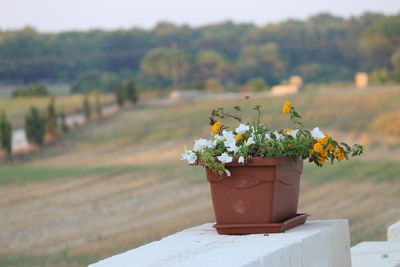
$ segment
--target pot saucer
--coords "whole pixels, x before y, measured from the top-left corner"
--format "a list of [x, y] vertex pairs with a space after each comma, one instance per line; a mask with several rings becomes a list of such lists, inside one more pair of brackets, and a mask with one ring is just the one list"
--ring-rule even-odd
[[309, 214], [297, 214], [296, 216], [289, 219], [281, 223], [254, 224], [223, 224], [225, 225], [218, 224], [214, 224], [213, 226], [219, 234], [226, 235], [238, 235], [253, 234], [276, 233], [280, 233], [295, 227], [299, 225], [304, 224]]

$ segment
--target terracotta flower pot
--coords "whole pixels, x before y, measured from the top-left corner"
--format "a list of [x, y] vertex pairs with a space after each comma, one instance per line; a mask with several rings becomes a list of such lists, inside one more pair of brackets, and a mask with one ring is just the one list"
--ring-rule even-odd
[[238, 163], [236, 158], [232, 163], [226, 164], [226, 168], [231, 172], [231, 176], [220, 176], [206, 168], [207, 179], [210, 184], [212, 199], [216, 222], [215, 227], [220, 234], [238, 234], [279, 232], [305, 222], [307, 215], [298, 215], [297, 213], [299, 194], [299, 186], [300, 178], [303, 168], [303, 160], [294, 160], [287, 157], [267, 158], [254, 157], [250, 159], [247, 163], [243, 164]]

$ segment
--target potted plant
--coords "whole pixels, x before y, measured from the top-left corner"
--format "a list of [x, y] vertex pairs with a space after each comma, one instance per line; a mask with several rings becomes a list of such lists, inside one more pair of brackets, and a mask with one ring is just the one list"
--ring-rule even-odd
[[[241, 234], [281, 232], [292, 227], [302, 224], [306, 221], [307, 214], [297, 214], [300, 178], [303, 168], [303, 159], [322, 167], [328, 160], [332, 163], [362, 154], [363, 146], [357, 144], [351, 147], [345, 143], [333, 139], [328, 133], [320, 131], [317, 126], [311, 131], [303, 128], [300, 115], [290, 101], [286, 101], [283, 105], [282, 112], [287, 115], [294, 124], [294, 129], [284, 129], [270, 130], [267, 126], [260, 122], [261, 109], [260, 105], [253, 106], [253, 110], [257, 112], [257, 119], [251, 124], [243, 122], [240, 115], [241, 107], [237, 105], [232, 113], [226, 111], [222, 108], [213, 109], [210, 119], [211, 131], [211, 138], [196, 140], [193, 149], [186, 149], [181, 158], [193, 165], [205, 166], [207, 179], [210, 184], [213, 205], [216, 222], [214, 226], [220, 234]], [[222, 119], [233, 118], [239, 122], [238, 128], [231, 130], [223, 124]]]

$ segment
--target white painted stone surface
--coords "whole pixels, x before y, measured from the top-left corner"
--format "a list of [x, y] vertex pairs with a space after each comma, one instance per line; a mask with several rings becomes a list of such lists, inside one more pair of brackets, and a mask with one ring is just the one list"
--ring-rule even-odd
[[400, 267], [400, 241], [394, 241], [386, 242], [362, 242], [351, 248], [351, 254], [353, 267]]
[[387, 236], [387, 240], [390, 241], [400, 241], [400, 221], [396, 222], [398, 223], [393, 224], [388, 227]]
[[223, 235], [218, 235], [211, 223], [206, 224], [185, 230], [160, 240], [103, 260], [89, 266], [92, 267], [109, 267], [116, 266], [120, 267], [143, 266], [187, 266], [194, 267], [198, 266], [205, 267], [237, 266], [256, 267], [264, 266], [273, 267], [351, 267], [348, 220], [322, 220], [320, 221], [309, 221], [305, 224], [289, 230], [284, 233], [264, 235], [263, 234], [235, 236]]

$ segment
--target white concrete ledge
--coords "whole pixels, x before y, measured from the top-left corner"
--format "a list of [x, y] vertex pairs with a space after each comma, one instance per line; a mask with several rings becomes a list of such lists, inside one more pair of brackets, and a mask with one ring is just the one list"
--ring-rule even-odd
[[400, 241], [392, 241], [388, 242], [383, 241], [379, 242], [362, 242], [351, 248], [351, 254], [353, 267], [396, 267], [400, 266]]
[[188, 229], [167, 237], [163, 239], [103, 260], [89, 266], [93, 267], [116, 266], [120, 267], [143, 266], [187, 266], [194, 267], [199, 266], [204, 267], [236, 266], [257, 267], [261, 266], [276, 267], [351, 267], [349, 233], [347, 220], [325, 220], [323, 221], [309, 221], [305, 224], [279, 234], [271, 234], [267, 236], [261, 234], [237, 236], [218, 235], [210, 223]]
[[396, 222], [398, 223], [393, 224], [388, 227], [387, 236], [387, 240], [390, 241], [400, 241], [400, 221]]

